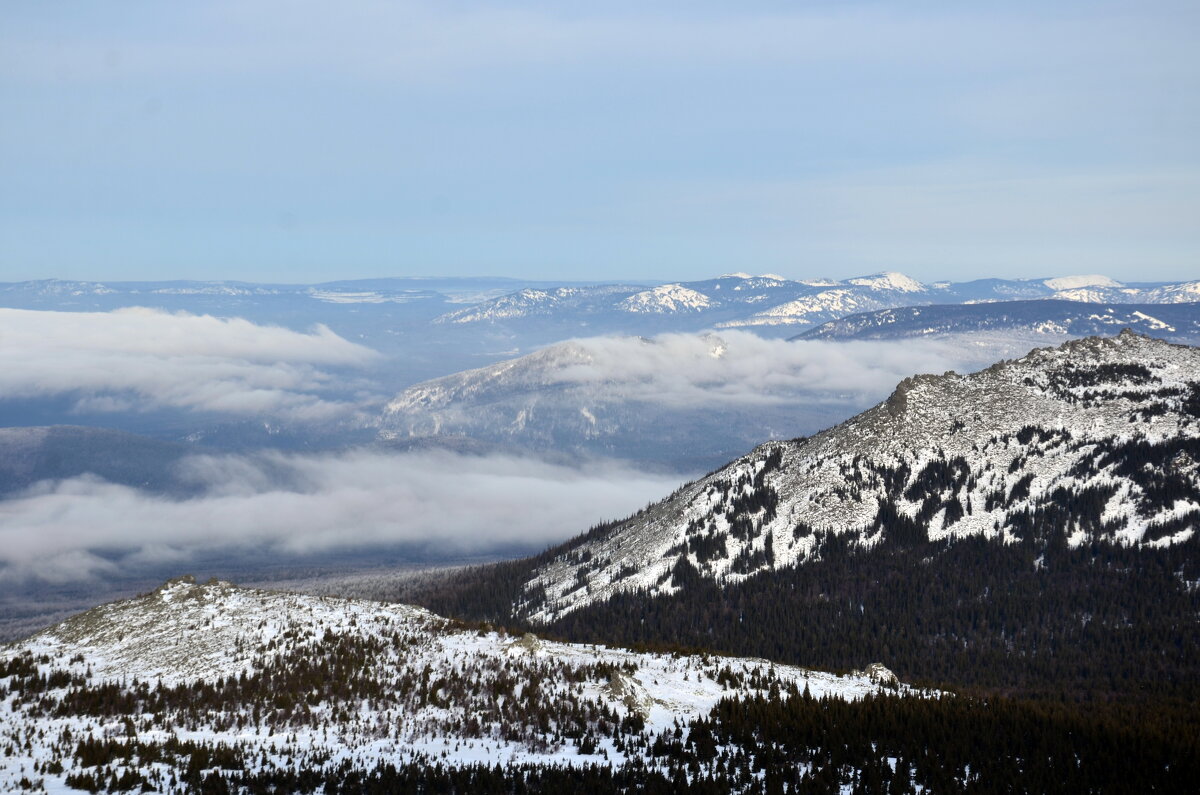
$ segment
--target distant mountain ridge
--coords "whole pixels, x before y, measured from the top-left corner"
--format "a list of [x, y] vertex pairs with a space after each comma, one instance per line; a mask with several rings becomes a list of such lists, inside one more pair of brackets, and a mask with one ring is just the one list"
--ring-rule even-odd
[[709, 280], [672, 283], [646, 289], [614, 285], [560, 288], [552, 290], [525, 289], [442, 315], [435, 321], [446, 325], [571, 317], [612, 324], [622, 315], [676, 316], [705, 321], [715, 328], [743, 328], [800, 327], [826, 322], [853, 313], [905, 306], [1036, 299], [1157, 304], [1200, 301], [1200, 282], [1124, 285], [1104, 276], [1084, 276], [1031, 280], [987, 279], [961, 283], [940, 282], [929, 286], [895, 271], [836, 281], [826, 280], [794, 281], [772, 275], [728, 274]]
[[1175, 342], [1200, 341], [1200, 303], [1134, 304], [1101, 303], [1089, 304], [1057, 299], [904, 307], [849, 315], [823, 324], [791, 338], [795, 340], [882, 340], [943, 335], [999, 332], [1048, 337], [1060, 336], [1079, 337], [1109, 334], [1122, 328]]

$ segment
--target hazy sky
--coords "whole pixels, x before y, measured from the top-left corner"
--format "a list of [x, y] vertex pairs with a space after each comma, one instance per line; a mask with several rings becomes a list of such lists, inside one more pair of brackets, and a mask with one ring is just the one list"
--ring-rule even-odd
[[205, 2], [14, 2], [0, 8], [0, 278], [222, 278], [301, 281], [389, 275], [482, 274], [589, 279], [700, 278], [732, 270], [840, 277], [887, 268], [927, 280], [1101, 272], [1126, 280], [1200, 276], [1200, 4], [1193, 2], [636, 2]]

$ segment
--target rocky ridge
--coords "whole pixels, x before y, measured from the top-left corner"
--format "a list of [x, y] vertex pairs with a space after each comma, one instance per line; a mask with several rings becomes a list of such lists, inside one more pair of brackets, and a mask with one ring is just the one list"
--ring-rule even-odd
[[653, 738], [708, 712], [722, 697], [807, 692], [850, 700], [881, 691], [909, 692], [882, 666], [844, 677], [751, 659], [644, 653], [510, 635], [486, 626], [466, 627], [415, 607], [246, 589], [215, 580], [200, 585], [185, 576], [141, 597], [97, 607], [23, 641], [0, 648], [0, 745], [8, 749], [0, 763], [0, 786], [56, 790], [90, 780], [99, 754], [111, 761], [110, 774], [165, 792], [188, 772], [235, 767], [247, 773], [294, 770], [370, 769], [382, 763], [454, 764], [616, 765], [638, 756]]
[[885, 402], [838, 426], [808, 438], [766, 444], [621, 523], [570, 544], [530, 578], [515, 612], [534, 621], [550, 621], [621, 591], [661, 596], [678, 592], [689, 574], [733, 584], [766, 571], [802, 564], [816, 554], [822, 537], [836, 533], [867, 549], [902, 531], [927, 540], [980, 536], [1011, 544], [1046, 531], [1036, 518], [1057, 504], [1087, 503], [1060, 531], [1069, 547], [1091, 542], [1164, 547], [1190, 539], [1200, 522], [1200, 350], [1126, 332], [1114, 338], [1090, 338], [1032, 352], [970, 375], [922, 375], [905, 379]]

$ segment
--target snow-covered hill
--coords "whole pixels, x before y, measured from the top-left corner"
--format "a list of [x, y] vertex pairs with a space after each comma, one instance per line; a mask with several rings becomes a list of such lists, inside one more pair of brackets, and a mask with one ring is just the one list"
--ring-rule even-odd
[[[737, 583], [762, 572], [802, 564], [817, 552], [822, 538], [835, 533], [866, 549], [897, 533], [932, 539], [979, 536], [1010, 544], [1036, 534], [1059, 533], [1070, 548], [1090, 541], [1161, 548], [1191, 539], [1200, 521], [1200, 350], [1125, 332], [1114, 338], [1090, 338], [1036, 351], [970, 375], [923, 375], [905, 379], [886, 402], [812, 438], [768, 443], [623, 522], [568, 545], [529, 579], [516, 612], [535, 621], [550, 621], [616, 593], [638, 591], [650, 596], [676, 593], [690, 573], [722, 583]], [[1061, 523], [1036, 518], [1047, 511], [1061, 513]]]
[[880, 665], [856, 675], [840, 676], [749, 659], [644, 653], [507, 635], [485, 626], [468, 627], [414, 607], [254, 590], [214, 581], [199, 585], [184, 577], [138, 598], [94, 608], [0, 652], [0, 788], [64, 790], [64, 785], [86, 786], [100, 767], [128, 787], [101, 783], [111, 789], [193, 790], [199, 779], [184, 783], [185, 776], [232, 768], [251, 775], [271, 771], [371, 771], [381, 765], [618, 765], [633, 758], [655, 764], [648, 751], [654, 738], [709, 712], [722, 697], [798, 693], [854, 699], [882, 690], [908, 692]]
[[[1200, 301], [1200, 281], [1171, 284], [1134, 286], [1102, 281], [1097, 276], [1097, 281], [1058, 287], [1051, 298], [1091, 303], [1154, 304], [1169, 304], [1195, 302]], [[1070, 280], [1050, 280], [1046, 282], [1066, 282], [1070, 285]]]
[[716, 325], [721, 328], [745, 328], [771, 326], [803, 326], [823, 322], [829, 319], [895, 305], [895, 296], [881, 296], [850, 288], [840, 287], [822, 291], [774, 306], [746, 317], [722, 322]]
[[711, 301], [706, 295], [678, 284], [667, 284], [637, 293], [621, 301], [617, 306], [622, 310], [635, 313], [667, 313], [691, 310], [696, 311], [706, 309], [711, 305]]
[[768, 438], [790, 438], [828, 427], [885, 396], [895, 381], [918, 368], [982, 367], [999, 357], [1029, 350], [998, 339], [994, 345], [921, 344], [799, 343], [763, 339], [743, 331], [727, 330], [719, 334], [661, 335], [655, 337], [585, 338], [556, 344], [519, 358], [413, 385], [390, 400], [379, 420], [379, 438], [392, 444], [424, 439], [453, 444], [461, 440], [561, 454], [595, 454], [651, 462], [692, 473], [720, 465]]
[[708, 324], [729, 327], [779, 325], [806, 325], [842, 316], [850, 312], [921, 302], [928, 288], [905, 275], [889, 272], [834, 283], [827, 280], [793, 281], [774, 275], [757, 276], [738, 272], [703, 281], [666, 284], [650, 288], [611, 286], [562, 288], [555, 290], [524, 290], [460, 309], [437, 318], [439, 323], [461, 324], [557, 318], [561, 320], [582, 319], [601, 327], [621, 328], [636, 317], [653, 316], [660, 324], [672, 318], [702, 320]]
[[773, 275], [756, 276], [740, 272], [700, 281], [665, 284], [650, 288], [614, 285], [562, 288], [555, 290], [524, 290], [488, 300], [441, 316], [438, 323], [467, 324], [482, 322], [508, 324], [536, 321], [583, 321], [596, 330], [637, 330], [629, 324], [654, 319], [656, 330], [698, 330], [704, 328], [751, 328], [766, 334], [779, 327], [801, 328], [842, 318], [848, 314], [916, 305], [949, 304], [1026, 299], [1054, 299], [1093, 303], [1160, 304], [1200, 300], [1200, 282], [1174, 283], [1123, 284], [1105, 276], [1092, 275], [1026, 280], [987, 279], [961, 283], [943, 282], [928, 286], [903, 274], [889, 271], [837, 281], [825, 279], [792, 281]]
[[1076, 301], [1054, 300], [1036, 300], [894, 308], [851, 315], [825, 323], [793, 338], [800, 340], [890, 340], [919, 337], [926, 338], [949, 335], [1002, 334], [1056, 343], [1064, 338], [1109, 334], [1123, 328], [1175, 342], [1190, 342], [1200, 339], [1200, 303], [1148, 304], [1082, 304]]

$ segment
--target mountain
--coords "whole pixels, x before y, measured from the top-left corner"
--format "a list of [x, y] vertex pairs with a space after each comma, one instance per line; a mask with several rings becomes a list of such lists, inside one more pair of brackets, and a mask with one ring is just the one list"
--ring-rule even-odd
[[524, 290], [442, 315], [437, 322], [452, 325], [524, 321], [583, 323], [592, 329], [647, 333], [670, 330], [693, 331], [711, 327], [727, 328], [809, 324], [855, 311], [922, 302], [929, 288], [899, 273], [884, 273], [837, 282], [827, 280], [795, 281], [772, 275], [754, 276], [744, 273], [734, 273], [707, 280], [666, 284], [648, 288], [612, 285], [587, 288], [560, 288], [556, 290]]
[[1196, 690], [1194, 661], [1200, 658], [1200, 536], [1200, 350], [1125, 332], [1116, 337], [1073, 341], [969, 374], [920, 375], [904, 380], [886, 402], [811, 438], [770, 442], [623, 521], [604, 525], [536, 558], [483, 570], [427, 598], [441, 609], [458, 614], [502, 617], [579, 636], [631, 643], [655, 637], [788, 659], [815, 653], [823, 665], [842, 666], [866, 647], [906, 676], [1000, 688], [1124, 691], [1151, 683], [1170, 692]]
[[[789, 437], [814, 430], [839, 416], [846, 396], [805, 394], [781, 372], [792, 366], [779, 359], [777, 387], [740, 396], [752, 388], [736, 382], [754, 375], [748, 371], [762, 354], [756, 341], [741, 339], [735, 334], [725, 338], [714, 335], [661, 338], [588, 338], [555, 344], [519, 358], [417, 384], [401, 392], [387, 404], [379, 419], [379, 438], [390, 446], [420, 440], [456, 445], [460, 440], [559, 455], [599, 455], [655, 463], [693, 472], [700, 466], [713, 466], [756, 445], [763, 437]], [[806, 396], [805, 411], [796, 412], [795, 403]], [[705, 381], [696, 384], [683, 370]]]
[[1200, 299], [1200, 282], [1123, 284], [1104, 276], [1073, 276], [1036, 280], [987, 279], [961, 283], [941, 282], [929, 286], [895, 271], [841, 280], [791, 281], [775, 275], [726, 274], [715, 279], [665, 284], [648, 288], [617, 285], [524, 290], [484, 301], [441, 315], [435, 322], [451, 326], [478, 324], [539, 328], [556, 323], [601, 332], [650, 333], [665, 331], [696, 331], [708, 328], [749, 328], [772, 336], [781, 328], [801, 328], [834, 320], [851, 314], [905, 306], [1033, 299], [1158, 304], [1186, 302]]
[[558, 456], [607, 456], [648, 463], [692, 474], [716, 466], [770, 438], [790, 438], [832, 425], [886, 395], [892, 384], [915, 366], [984, 366], [997, 356], [1025, 350], [998, 339], [993, 345], [923, 346], [920, 350], [884, 345], [797, 343], [764, 339], [743, 331], [729, 330], [714, 334], [584, 338], [556, 344], [518, 358], [413, 385], [390, 400], [378, 420], [379, 438], [389, 446], [418, 443], [518, 448]]
[[1121, 328], [1176, 342], [1191, 342], [1200, 339], [1200, 303], [1136, 304], [1081, 304], [1075, 301], [1046, 300], [907, 307], [854, 314], [825, 323], [792, 338], [796, 340], [876, 340], [992, 332], [1049, 339], [1103, 335]]
[[193, 793], [532, 792], [745, 793], [853, 791], [898, 793], [991, 791], [995, 782], [1024, 791], [1106, 792], [1114, 782], [1135, 782], [1140, 792], [1182, 791], [1200, 771], [1193, 721], [1103, 708], [1086, 715], [1056, 706], [992, 698], [984, 701], [904, 686], [881, 664], [841, 676], [753, 659], [673, 652], [642, 652], [546, 640], [485, 625], [468, 626], [410, 606], [253, 590], [214, 580], [201, 585], [184, 576], [136, 598], [100, 606], [0, 651], [0, 788], [30, 792], [79, 791]]
[[[419, 608], [249, 589], [214, 580], [202, 585], [185, 576], [137, 598], [99, 606], [0, 651], [0, 739], [7, 747], [0, 764], [0, 787], [60, 790], [226, 791], [217, 782], [237, 788], [287, 783], [286, 790], [308, 792], [332, 782], [348, 787], [374, 774], [394, 777], [434, 768], [499, 769], [631, 767], [630, 775], [650, 776], [646, 764], [668, 776], [679, 761], [655, 760], [656, 748], [681, 736], [677, 729], [705, 718], [720, 703], [766, 697], [856, 700], [875, 694], [918, 696], [881, 666], [842, 676], [749, 659], [630, 651], [557, 642], [449, 621]], [[716, 751], [698, 757], [707, 776], [714, 774]]]

